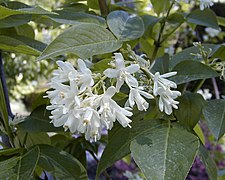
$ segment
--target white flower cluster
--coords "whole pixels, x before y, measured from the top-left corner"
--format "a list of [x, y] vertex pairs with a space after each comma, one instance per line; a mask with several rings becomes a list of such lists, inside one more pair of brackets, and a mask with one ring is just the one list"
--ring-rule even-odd
[[[47, 106], [47, 109], [52, 111], [50, 117], [54, 126], [58, 127], [63, 126], [65, 130], [69, 129], [73, 133], [84, 133], [87, 140], [99, 140], [103, 129], [109, 130], [113, 127], [113, 123], [117, 121], [124, 127], [130, 127], [131, 119], [129, 118], [133, 115], [131, 111], [135, 104], [136, 104], [139, 111], [148, 110], [149, 104], [145, 98], [149, 99], [153, 99], [154, 97], [159, 95], [159, 109], [167, 114], [172, 114], [172, 108], [178, 108], [177, 106], [178, 102], [173, 99], [177, 98], [180, 94], [180, 92], [169, 89], [177, 87], [175, 83], [166, 79], [166, 78], [176, 74], [177, 73], [173, 72], [161, 75], [158, 72], [153, 75], [148, 69], [147, 71], [154, 82], [153, 95], [145, 91], [144, 87], [141, 87], [136, 77], [134, 76], [136, 72], [140, 71], [140, 65], [129, 61], [125, 61], [121, 53], [115, 53], [114, 60], [111, 64], [113, 68], [106, 69], [102, 75], [93, 73], [86, 65], [83, 60], [79, 59], [77, 61], [77, 68], [74, 68], [72, 64], [68, 62], [57, 61], [58, 69], [53, 72], [53, 78], [51, 79], [50, 86], [53, 90], [47, 92], [47, 96], [50, 100], [51, 105]], [[124, 108], [118, 105], [116, 101], [111, 98], [118, 92], [119, 92], [124, 83], [129, 87], [129, 96]], [[116, 85], [106, 88], [104, 81], [107, 77], [111, 79], [116, 79]], [[99, 90], [100, 94], [96, 89], [99, 85], [101, 86]]]
[[[200, 10], [204, 10], [206, 8], [210, 8], [208, 7], [213, 6], [213, 4], [214, 4], [212, 0], [200, 0]], [[182, 1], [182, 2], [186, 3], [190, 3], [192, 1], [190, 0], [176, 0], [177, 3], [178, 1], [178, 3]]]
[[200, 10], [204, 10], [206, 8], [210, 8], [208, 7], [213, 6], [214, 2], [213, 4], [212, 0], [200, 0]]

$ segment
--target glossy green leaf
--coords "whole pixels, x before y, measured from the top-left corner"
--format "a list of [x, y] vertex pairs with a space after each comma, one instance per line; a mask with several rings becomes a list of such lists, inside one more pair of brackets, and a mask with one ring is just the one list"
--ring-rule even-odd
[[[199, 58], [195, 55], [193, 54], [199, 54], [200, 52], [198, 47], [192, 46], [194, 47], [190, 47], [185, 49], [178, 53], [173, 56], [172, 57], [170, 61], [169, 68], [171, 70], [178, 64], [183, 61], [189, 60], [202, 61], [204, 60], [201, 58]], [[206, 51], [210, 51], [211, 48], [213, 53], [218, 47], [217, 45], [211, 44], [203, 44], [205, 52]]]
[[218, 77], [219, 75], [218, 73], [206, 65], [202, 63], [195, 61], [182, 61], [182, 62], [176, 65], [172, 70], [177, 72], [177, 75], [170, 78], [170, 80], [174, 81], [175, 83], [180, 84], [188, 82], [195, 80], [204, 79], [215, 77]]
[[63, 128], [57, 128], [53, 126], [54, 125], [50, 123], [51, 120], [49, 119], [50, 113], [50, 111], [47, 111], [45, 105], [40, 105], [42, 106], [39, 106], [35, 109], [34, 110], [24, 121], [17, 125], [26, 131], [29, 132], [50, 132], [63, 131]]
[[194, 24], [199, 25], [210, 27], [215, 29], [219, 29], [218, 23], [217, 21], [216, 14], [210, 9], [207, 8], [203, 10], [198, 9], [191, 12], [187, 17], [187, 21]]
[[206, 122], [207, 120], [208, 126], [209, 128], [217, 140], [221, 138], [225, 132], [225, 100], [223, 99], [218, 99], [214, 100], [208, 101], [206, 106], [204, 107], [203, 112]]
[[0, 5], [0, 19], [3, 19], [9, 16], [19, 14], [56, 14], [48, 11], [47, 11], [40, 7], [39, 6], [35, 7], [30, 7], [19, 9], [11, 9]]
[[0, 175], [1, 179], [20, 180], [28, 179], [26, 180], [32, 179], [35, 168], [39, 159], [39, 155], [40, 151], [39, 147], [34, 147], [22, 156], [10, 158], [10, 159], [3, 161], [0, 162], [0, 169], [1, 167]]
[[71, 27], [56, 38], [44, 51], [38, 59], [39, 60], [55, 57], [62, 54], [67, 53], [71, 53], [75, 54], [84, 59], [92, 57], [93, 55], [102, 54], [115, 51], [121, 47], [122, 43], [115, 38], [112, 33], [111, 33], [106, 29], [101, 26], [94, 24], [79, 24], [79, 25]]
[[13, 15], [0, 20], [0, 28], [6, 28], [13, 27], [21, 25], [26, 24], [30, 21], [31, 21], [32, 16], [31, 15], [23, 14], [19, 14], [17, 15]]
[[123, 11], [117, 10], [119, 11], [114, 11], [110, 13], [107, 17], [107, 23], [109, 27], [109, 28], [119, 40], [126, 41], [128, 41], [136, 39], [140, 37], [144, 34], [144, 24], [142, 20], [139, 16], [133, 14], [131, 15], [124, 11]]
[[167, 179], [185, 179], [188, 173], [197, 153], [199, 146], [199, 142], [198, 138], [181, 127], [171, 123], [168, 121], [165, 123], [163, 123], [152, 128], [152, 129], [145, 133], [136, 137], [131, 143], [130, 149], [133, 157], [135, 161], [147, 179], [158, 179], [162, 180]]
[[11, 52], [15, 52], [25, 54], [37, 56], [40, 55], [41, 50], [45, 47], [45, 44], [41, 43], [41, 42], [34, 40], [33, 39], [22, 36], [11, 36], [0, 35], [0, 49]]
[[210, 179], [211, 180], [217, 180], [217, 169], [216, 165], [214, 161], [210, 155], [210, 154], [206, 148], [205, 149], [204, 145], [201, 144], [199, 150], [198, 154], [206, 169], [208, 175]]
[[99, 162], [97, 170], [97, 174], [96, 176], [98, 177], [102, 171], [117, 161], [130, 153], [130, 151], [129, 147], [132, 140], [137, 136], [141, 134], [152, 130], [153, 128], [158, 126], [161, 122], [161, 120], [136, 120], [131, 124], [132, 128], [123, 128], [121, 125], [117, 124], [113, 127], [113, 129], [109, 132], [109, 136], [108, 143], [105, 149]]
[[179, 109], [173, 111], [176, 117], [180, 124], [181, 124], [188, 128], [193, 129], [200, 119], [202, 112], [202, 110], [206, 102], [205, 101], [201, 95], [197, 93], [185, 93], [185, 94], [181, 96], [177, 99], [179, 102], [179, 106], [178, 104]]
[[69, 154], [64, 151], [58, 149], [51, 146], [45, 145], [39, 145], [40, 151], [40, 159], [39, 157], [38, 165], [55, 176], [58, 179], [73, 179], [86, 180], [87, 178], [86, 170], [80, 162], [75, 158]]
[[94, 15], [82, 12], [74, 12], [63, 10], [59, 11], [54, 11], [59, 15], [50, 15], [49, 17], [53, 20], [58, 23], [65, 24], [76, 25], [80, 23], [92, 23], [107, 27], [106, 26], [105, 21], [105, 19], [99, 16]]

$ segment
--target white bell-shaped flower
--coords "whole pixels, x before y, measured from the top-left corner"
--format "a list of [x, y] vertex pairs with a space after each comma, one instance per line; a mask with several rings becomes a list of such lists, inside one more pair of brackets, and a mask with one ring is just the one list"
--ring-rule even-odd
[[133, 108], [133, 107], [136, 103], [138, 110], [143, 111], [143, 110], [146, 111], [148, 109], [149, 105], [149, 104], [142, 96], [146, 97], [148, 99], [152, 99], [155, 97], [150, 94], [144, 91], [139, 87], [140, 88], [131, 88], [130, 90], [129, 97], [126, 104], [131, 107]]
[[104, 74], [109, 78], [117, 78], [116, 89], [116, 90], [118, 93], [122, 85], [126, 82], [128, 86], [134, 87], [138, 87], [138, 82], [136, 78], [131, 75], [132, 74], [136, 72], [140, 69], [140, 66], [137, 64], [131, 64], [131, 65], [126, 67], [125, 64], [124, 59], [121, 53], [114, 53], [115, 63], [115, 69], [109, 68], [104, 71]]

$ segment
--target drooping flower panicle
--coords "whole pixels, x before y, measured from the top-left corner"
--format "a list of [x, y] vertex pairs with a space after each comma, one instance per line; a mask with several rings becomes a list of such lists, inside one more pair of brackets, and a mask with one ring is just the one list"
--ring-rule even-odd
[[[53, 72], [53, 77], [49, 85], [53, 90], [47, 92], [47, 96], [50, 100], [50, 105], [46, 108], [51, 111], [51, 121], [55, 127], [63, 126], [65, 130], [69, 129], [73, 133], [84, 133], [87, 140], [93, 139], [95, 141], [100, 140], [103, 129], [109, 130], [113, 127], [113, 123], [117, 121], [124, 127], [130, 127], [132, 113], [131, 111], [135, 104], [139, 111], [145, 111], [149, 108], [149, 104], [146, 99], [152, 99], [156, 96], [159, 96], [159, 109], [167, 114], [172, 114], [172, 108], [178, 109], [177, 104], [180, 102], [173, 100], [179, 96], [181, 92], [172, 90], [170, 89], [178, 87], [175, 83], [165, 78], [167, 78], [176, 74], [176, 72], [167, 73], [162, 75], [158, 72], [153, 74], [147, 69], [153, 82], [153, 87], [148, 89], [153, 89], [152, 94], [139, 84], [141, 74], [140, 67], [148, 68], [148, 64], [146, 60], [133, 53], [131, 59], [134, 58], [133, 61], [126, 61], [121, 53], [115, 53], [113, 57], [112, 68], [106, 68], [102, 75], [93, 73], [86, 65], [82, 59], [78, 59], [76, 69], [70, 62], [57, 61], [58, 69]], [[114, 95], [119, 92], [125, 83], [129, 88], [128, 97], [125, 107], [121, 107], [113, 98]], [[112, 83], [110, 87], [106, 87], [104, 81], [107, 77], [111, 79], [116, 79], [115, 87]], [[96, 88], [100, 88], [102, 91], [96, 91]], [[139, 76], [134, 75], [139, 73]]]

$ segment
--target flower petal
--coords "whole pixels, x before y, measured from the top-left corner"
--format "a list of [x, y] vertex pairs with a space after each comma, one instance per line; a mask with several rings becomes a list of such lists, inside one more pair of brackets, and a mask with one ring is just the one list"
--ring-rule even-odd
[[85, 69], [87, 69], [85, 62], [81, 59], [78, 59], [77, 61], [78, 65], [78, 69], [82, 72], [85, 73]]
[[133, 64], [125, 68], [127, 72], [131, 73], [132, 74], [136, 72], [140, 69], [140, 66], [137, 64]]
[[118, 77], [119, 71], [115, 69], [109, 68], [107, 69], [103, 72], [108, 78], [114, 78]]
[[124, 59], [121, 53], [114, 53], [115, 56], [114, 56], [116, 63], [115, 62], [116, 66], [116, 69], [120, 69], [125, 68], [125, 64]]

